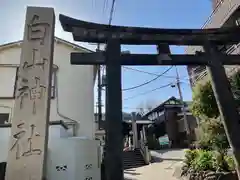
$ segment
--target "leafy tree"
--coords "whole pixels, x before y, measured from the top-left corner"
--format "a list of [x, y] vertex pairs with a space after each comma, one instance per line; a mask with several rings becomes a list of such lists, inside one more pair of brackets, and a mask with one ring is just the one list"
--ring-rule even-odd
[[225, 132], [223, 125], [219, 118], [217, 119], [207, 119], [202, 121], [199, 127], [199, 133], [200, 131], [198, 142], [197, 140], [197, 145], [202, 149], [211, 150], [215, 150], [219, 152], [224, 154], [226, 150], [227, 149], [229, 148], [229, 144]]
[[[212, 118], [216, 118], [219, 116], [219, 112], [215, 97], [213, 91], [211, 84], [211, 82], [209, 80], [205, 83], [199, 83], [194, 87], [193, 92], [193, 101], [190, 107], [191, 110], [193, 114], [194, 115], [198, 117], [205, 117]], [[232, 91], [235, 99], [239, 107], [240, 105], [240, 71], [238, 71], [229, 78], [229, 79], [231, 86]]]
[[212, 89], [210, 81], [208, 81], [204, 84], [200, 84], [200, 83], [196, 85], [193, 90], [193, 101], [191, 105], [190, 104], [190, 108], [194, 116], [201, 117], [203, 116], [211, 118], [216, 118], [219, 116], [219, 112], [215, 97]]
[[230, 79], [230, 82], [233, 94], [236, 101], [239, 107], [240, 105], [240, 71], [238, 71], [238, 72], [232, 75]]

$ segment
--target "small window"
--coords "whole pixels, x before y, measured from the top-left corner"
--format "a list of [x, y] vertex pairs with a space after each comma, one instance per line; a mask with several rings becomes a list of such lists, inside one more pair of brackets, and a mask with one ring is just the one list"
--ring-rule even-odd
[[0, 124], [6, 124], [4, 123], [8, 122], [9, 118], [9, 114], [7, 113], [0, 113]]
[[0, 69], [0, 82], [1, 86], [0, 91], [0, 98], [5, 99], [13, 99], [14, 97], [14, 88], [16, 80], [16, 77], [17, 67], [7, 66], [1, 66]]

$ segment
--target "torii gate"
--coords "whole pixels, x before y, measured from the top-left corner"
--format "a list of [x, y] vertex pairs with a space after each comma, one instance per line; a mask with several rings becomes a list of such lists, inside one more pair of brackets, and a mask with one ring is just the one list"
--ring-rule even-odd
[[[239, 115], [223, 65], [240, 65], [240, 55], [231, 55], [220, 53], [217, 47], [218, 45], [235, 44], [240, 42], [240, 28], [236, 27], [232, 28], [210, 29], [165, 29], [113, 26], [92, 23], [74, 19], [60, 14], [60, 21], [64, 31], [71, 32], [75, 41], [95, 43], [106, 43], [106, 52], [82, 53], [71, 53], [71, 64], [76, 65], [97, 65], [106, 64], [106, 81], [107, 83], [106, 92], [106, 174], [107, 180], [123, 180], [122, 155], [123, 148], [122, 133], [122, 103], [121, 80], [121, 65], [206, 65], [211, 77], [212, 85], [226, 133], [234, 154], [237, 166], [238, 176], [240, 177], [239, 171], [240, 155], [240, 130]], [[156, 45], [158, 48], [158, 54], [121, 54], [121, 44], [140, 45]], [[203, 46], [205, 52], [198, 53], [194, 55], [175, 55], [170, 53], [169, 45], [190, 45]]]

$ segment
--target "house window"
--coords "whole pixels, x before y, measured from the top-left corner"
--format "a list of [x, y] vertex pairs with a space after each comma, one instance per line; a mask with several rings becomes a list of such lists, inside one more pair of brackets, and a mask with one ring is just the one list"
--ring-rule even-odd
[[2, 124], [6, 124], [4, 123], [8, 122], [9, 118], [9, 114], [7, 113], [0, 113], [0, 125]]
[[14, 90], [16, 79], [17, 67], [11, 66], [1, 66], [0, 69], [0, 82], [1, 86], [0, 91], [0, 98], [5, 99], [13, 99], [14, 97]]

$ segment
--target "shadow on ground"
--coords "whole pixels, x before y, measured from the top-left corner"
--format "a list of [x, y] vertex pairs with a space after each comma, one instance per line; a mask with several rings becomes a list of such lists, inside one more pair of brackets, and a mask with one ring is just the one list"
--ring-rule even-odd
[[[128, 175], [133, 176], [140, 175], [140, 173], [136, 173], [135, 171], [137, 170], [131, 169], [127, 169], [129, 170], [124, 170], [124, 176]], [[124, 177], [124, 180], [138, 180], [136, 178], [130, 177]]]
[[129, 170], [130, 169], [137, 168], [145, 166], [148, 166], [145, 164], [132, 164], [129, 166], [124, 168], [124, 170]]
[[128, 169], [130, 170], [126, 170], [125, 169], [124, 174], [135, 175], [140, 175], [140, 173], [136, 173], [135, 170], [134, 170]]

